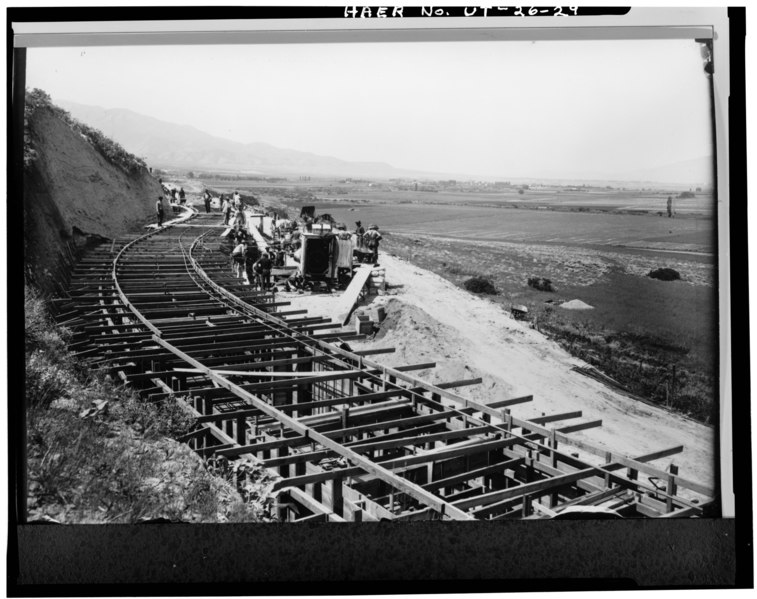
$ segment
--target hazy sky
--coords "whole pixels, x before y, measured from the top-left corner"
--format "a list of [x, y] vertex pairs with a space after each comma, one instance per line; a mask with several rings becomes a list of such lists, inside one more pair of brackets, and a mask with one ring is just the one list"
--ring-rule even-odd
[[511, 176], [602, 177], [676, 162], [711, 154], [709, 94], [698, 43], [691, 41], [468, 42], [193, 46], [150, 46], [29, 49], [26, 86], [44, 88], [56, 100], [67, 100], [110, 108], [126, 108], [166, 121], [187, 124], [214, 135], [242, 142], [259, 142], [351, 160], [386, 162], [397, 167], [428, 171]]

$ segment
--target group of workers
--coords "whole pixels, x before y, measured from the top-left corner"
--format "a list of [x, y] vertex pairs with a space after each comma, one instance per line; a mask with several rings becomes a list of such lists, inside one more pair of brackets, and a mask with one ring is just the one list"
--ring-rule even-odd
[[378, 262], [378, 250], [381, 239], [383, 238], [379, 232], [379, 227], [374, 224], [369, 225], [367, 232], [360, 221], [356, 221], [356, 228], [355, 233], [357, 240], [358, 249], [363, 249], [368, 250], [372, 262]]
[[224, 225], [229, 227], [229, 224], [235, 225], [238, 223], [242, 225], [245, 225], [244, 208], [244, 204], [238, 191], [235, 191], [230, 199], [221, 194], [221, 210], [224, 216]]
[[182, 186], [177, 190], [175, 186], [170, 187], [162, 182], [162, 178], [158, 180], [162, 188], [164, 194], [170, 196], [170, 202], [174, 204], [185, 205], [187, 200], [186, 199], [186, 194]]
[[247, 278], [250, 284], [254, 285], [261, 290], [267, 290], [270, 286], [271, 270], [274, 264], [273, 256], [266, 250], [259, 252], [256, 243], [248, 243], [248, 233], [238, 222], [229, 234], [233, 248], [231, 252], [232, 272], [236, 278]]
[[[276, 228], [280, 240], [268, 249], [259, 250], [256, 243], [248, 241], [249, 235], [245, 228], [244, 202], [237, 190], [229, 197], [221, 196], [221, 211], [224, 216], [223, 226], [234, 226], [228, 236], [231, 241], [231, 252], [232, 272], [236, 278], [247, 278], [250, 284], [261, 290], [268, 290], [271, 285], [271, 272], [273, 268], [284, 266], [287, 256], [297, 262], [301, 261], [302, 249], [301, 233], [293, 222], [284, 219]], [[377, 262], [379, 243], [382, 238], [377, 225], [373, 224], [366, 230], [360, 221], [356, 221], [355, 235], [357, 249], [368, 256], [370, 261]], [[301, 290], [307, 287], [306, 279], [298, 269], [287, 278], [286, 285], [287, 290]], [[162, 188], [175, 201], [170, 203], [182, 205], [186, 204], [186, 194], [183, 189], [169, 188], [160, 180]], [[157, 226], [161, 228], [165, 216], [164, 199], [161, 194], [156, 203]], [[353, 233], [347, 232], [345, 224], [336, 224], [334, 233], [339, 240], [351, 240]], [[202, 196], [206, 213], [211, 213], [212, 195], [209, 190], [205, 190]], [[309, 220], [310, 227], [306, 226], [306, 230], [312, 228], [313, 219]]]

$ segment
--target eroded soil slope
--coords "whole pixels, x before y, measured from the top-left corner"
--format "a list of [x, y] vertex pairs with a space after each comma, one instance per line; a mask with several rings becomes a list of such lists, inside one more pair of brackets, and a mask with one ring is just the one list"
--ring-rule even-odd
[[28, 139], [36, 154], [34, 161], [24, 171], [24, 257], [27, 274], [42, 288], [50, 288], [52, 276], [58, 276], [56, 265], [64, 243], [73, 240], [80, 243], [88, 236], [114, 238], [134, 229], [151, 218], [154, 212], [154, 203], [161, 191], [158, 181], [144, 167], [130, 173], [108, 161], [85, 137], [75, 131], [49, 107], [42, 106], [36, 109], [27, 121]]

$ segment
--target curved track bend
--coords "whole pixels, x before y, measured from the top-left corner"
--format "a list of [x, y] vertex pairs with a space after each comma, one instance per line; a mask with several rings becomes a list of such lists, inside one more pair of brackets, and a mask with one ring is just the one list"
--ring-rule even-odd
[[200, 214], [187, 208], [183, 215], [159, 229], [93, 249], [76, 266], [67, 298], [58, 300], [59, 321], [74, 330], [73, 350], [83, 359], [134, 387], [146, 401], [160, 401], [173, 394], [184, 398], [196, 417], [196, 427], [182, 439], [202, 456], [223, 455], [232, 460], [248, 453], [281, 476], [279, 518], [292, 521], [549, 518], [572, 506], [604, 506], [627, 516], [674, 517], [699, 516], [715, 492], [674, 472], [663, 471], [649, 463], [682, 451], [677, 446], [633, 459], [615, 455], [571, 437], [569, 433], [601, 425], [601, 421], [580, 420], [580, 411], [522, 420], [512, 413], [531, 396], [501, 400], [485, 405], [460, 397], [449, 389], [479, 382], [467, 379], [433, 386], [409, 373], [435, 365], [418, 364], [395, 368], [382, 367], [367, 356], [389, 350], [350, 351], [344, 342], [360, 337], [323, 318], [290, 309], [272, 293], [255, 292], [232, 277], [227, 258], [214, 247], [223, 228], [219, 214]]

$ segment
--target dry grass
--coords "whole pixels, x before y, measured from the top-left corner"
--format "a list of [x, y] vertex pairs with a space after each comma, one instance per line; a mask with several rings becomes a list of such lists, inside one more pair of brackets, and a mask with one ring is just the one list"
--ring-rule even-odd
[[[143, 403], [135, 393], [77, 365], [66, 349], [65, 338], [51, 322], [40, 299], [28, 288], [26, 294], [26, 358], [27, 460], [29, 520], [51, 520], [63, 523], [135, 523], [158, 518], [187, 522], [249, 522], [271, 519], [272, 498], [269, 481], [250, 473], [243, 494], [239, 494], [240, 485], [226, 477], [216, 476], [216, 467], [210, 468], [186, 446], [171, 440], [194, 427], [194, 417], [187, 412], [183, 398], [172, 398], [159, 404]], [[255, 465], [247, 465], [249, 472], [254, 473]]]

